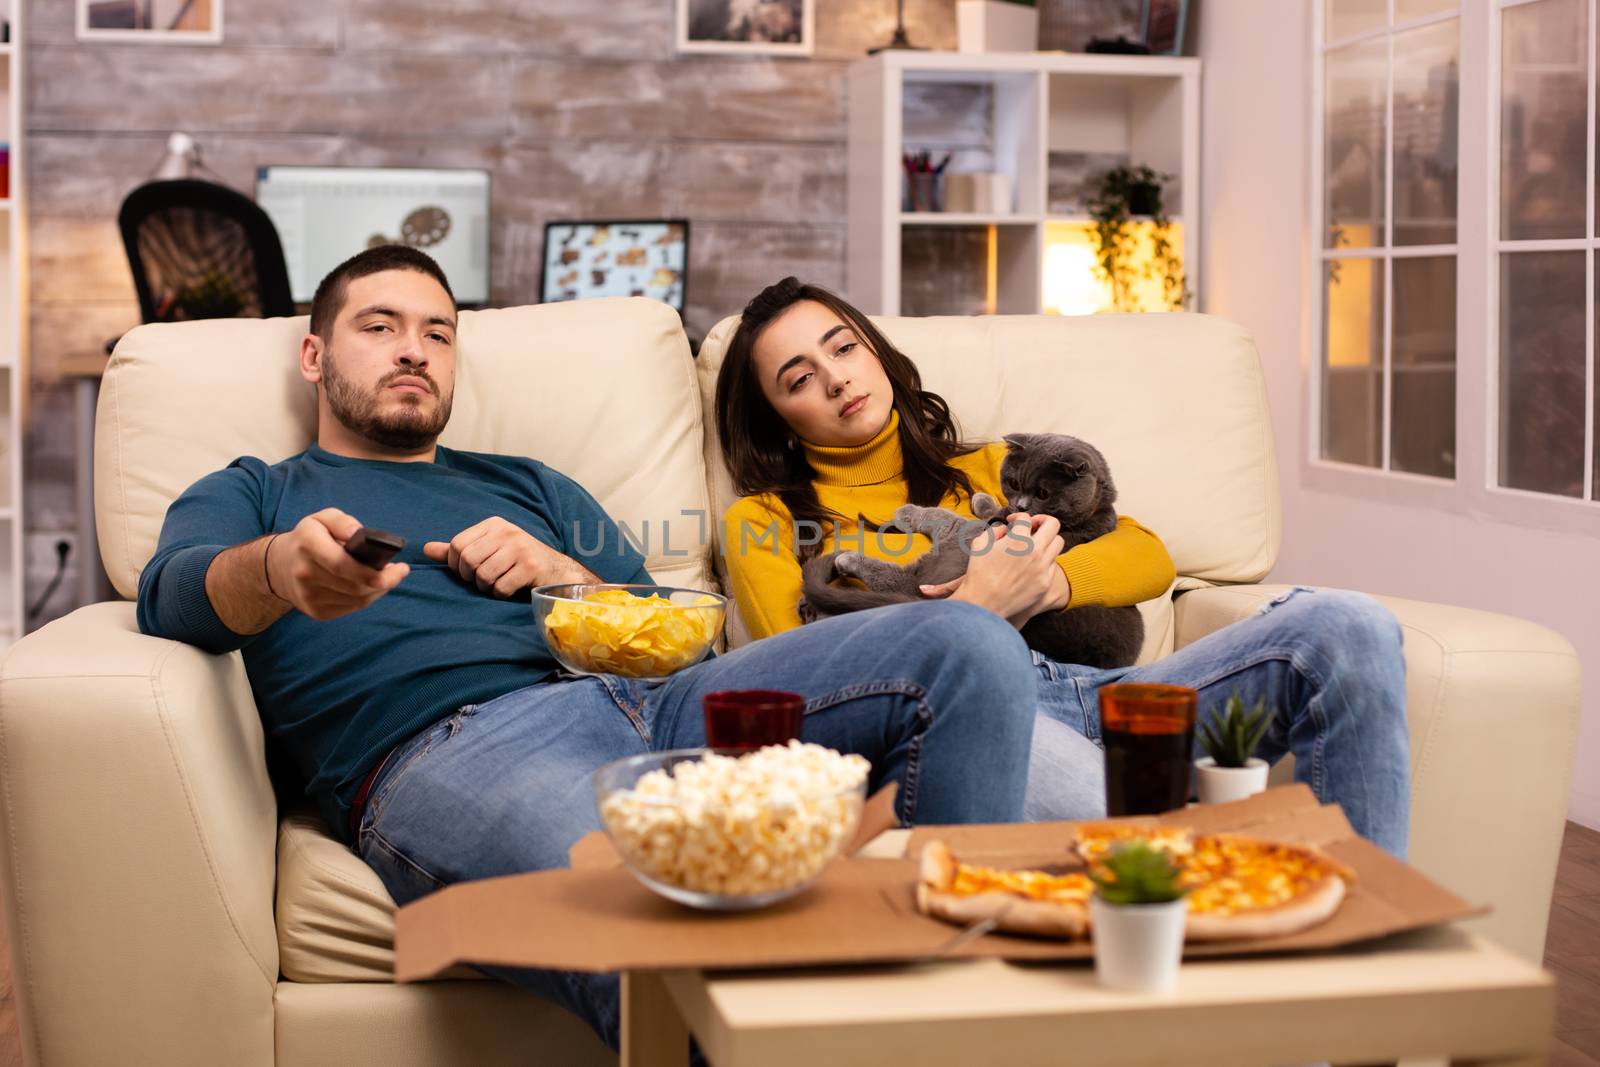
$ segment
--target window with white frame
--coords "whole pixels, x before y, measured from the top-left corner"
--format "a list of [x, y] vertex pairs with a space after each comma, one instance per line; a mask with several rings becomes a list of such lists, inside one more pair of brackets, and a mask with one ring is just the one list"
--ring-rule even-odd
[[[1600, 401], [1594, 353], [1600, 318], [1600, 183], [1597, 179], [1597, 0], [1319, 0], [1317, 11], [1316, 305], [1319, 347], [1313, 384], [1315, 427], [1312, 463], [1331, 477], [1349, 479], [1340, 470], [1423, 476], [1474, 508], [1539, 523], [1600, 517]], [[1475, 189], [1462, 215], [1456, 193]], [[1457, 292], [1472, 294], [1458, 310]]]
[[1456, 475], [1456, 289], [1460, 19], [1456, 0], [1328, 0], [1322, 5], [1321, 232], [1319, 236], [1321, 333], [1318, 385], [1319, 457], [1326, 462], [1447, 479]]
[[1491, 164], [1498, 186], [1494, 265], [1497, 281], [1498, 357], [1491, 430], [1495, 486], [1591, 501], [1600, 499], [1600, 464], [1596, 458], [1594, 345], [1595, 299], [1595, 0], [1507, 0], [1497, 5], [1499, 78], [1497, 87], [1498, 159]]

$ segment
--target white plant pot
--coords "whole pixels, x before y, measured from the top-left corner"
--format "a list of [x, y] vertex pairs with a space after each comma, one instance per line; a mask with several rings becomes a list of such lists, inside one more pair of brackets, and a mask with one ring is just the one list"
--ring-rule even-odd
[[1195, 761], [1196, 779], [1200, 803], [1216, 804], [1239, 800], [1266, 790], [1269, 765], [1259, 758], [1250, 758], [1244, 768], [1229, 768], [1217, 766], [1213, 757], [1203, 757]]
[[1188, 905], [1187, 897], [1161, 904], [1111, 905], [1095, 894], [1090, 904], [1096, 976], [1102, 985], [1115, 989], [1151, 993], [1169, 993], [1175, 988], [1182, 954]]
[[957, 0], [959, 52], [966, 53], [1009, 52], [1031, 52], [1037, 50], [1038, 40], [1039, 16], [1036, 8], [998, 0]]

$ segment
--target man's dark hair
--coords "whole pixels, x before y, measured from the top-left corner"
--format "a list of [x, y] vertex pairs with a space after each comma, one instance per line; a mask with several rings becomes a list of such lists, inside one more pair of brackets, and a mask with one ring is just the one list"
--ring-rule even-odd
[[433, 258], [421, 251], [407, 246], [390, 244], [367, 249], [344, 261], [325, 276], [315, 291], [310, 314], [310, 331], [324, 341], [328, 340], [334, 321], [345, 304], [349, 282], [353, 280], [390, 270], [410, 270], [433, 277], [444, 289], [454, 306], [455, 298], [444, 273]]

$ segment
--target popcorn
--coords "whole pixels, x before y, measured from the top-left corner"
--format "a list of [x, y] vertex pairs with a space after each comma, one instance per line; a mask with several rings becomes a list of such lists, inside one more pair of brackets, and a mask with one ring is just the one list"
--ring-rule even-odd
[[870, 763], [859, 755], [844, 755], [818, 745], [792, 741], [786, 746], [770, 746], [736, 757], [713, 754], [642, 775], [633, 788], [612, 792], [600, 804], [601, 815], [614, 840], [643, 873], [660, 882], [702, 893], [743, 896], [791, 888], [815, 878], [855, 831]]
[[552, 605], [544, 623], [547, 642], [561, 661], [586, 671], [636, 677], [662, 677], [695, 662], [703, 655], [721, 621], [720, 602], [715, 596], [701, 595], [690, 605], [676, 605], [659, 594], [641, 598], [621, 588], [589, 592], [581, 601], [561, 601]]

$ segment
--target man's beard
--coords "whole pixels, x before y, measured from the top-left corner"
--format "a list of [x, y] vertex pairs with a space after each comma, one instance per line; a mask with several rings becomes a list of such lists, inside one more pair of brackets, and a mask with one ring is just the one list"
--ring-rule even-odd
[[[418, 451], [433, 444], [449, 421], [454, 396], [442, 394], [437, 382], [423, 368], [399, 368], [384, 377], [370, 393], [364, 393], [359, 386], [339, 374], [330, 347], [323, 356], [324, 385], [331, 412], [338, 421], [354, 433], [376, 444], [399, 451]], [[431, 415], [425, 414], [420, 406], [404, 402], [399, 410], [385, 413], [381, 409], [381, 398], [389, 384], [401, 377], [415, 377], [425, 381], [438, 401]]]

